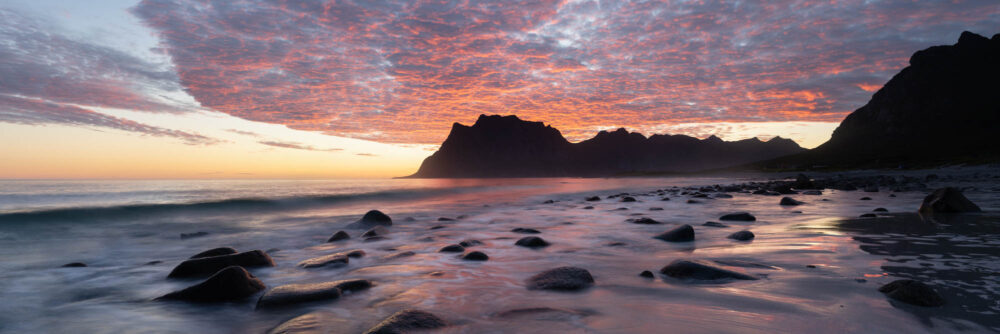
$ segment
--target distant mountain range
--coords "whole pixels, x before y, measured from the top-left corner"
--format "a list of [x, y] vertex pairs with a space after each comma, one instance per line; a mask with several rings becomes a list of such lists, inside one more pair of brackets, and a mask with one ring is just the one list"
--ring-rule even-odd
[[904, 166], [929, 166], [960, 162], [1000, 161], [1000, 33], [990, 38], [964, 31], [956, 45], [933, 47], [916, 52], [910, 59], [910, 65], [897, 74], [863, 106], [846, 117], [827, 142], [812, 150], [805, 150], [791, 140], [778, 137], [765, 142], [755, 139], [727, 142], [713, 136], [702, 140], [684, 135], [653, 135], [648, 137], [622, 129], [611, 132], [602, 131], [592, 138], [578, 143], [568, 142], [558, 130], [539, 122], [524, 121], [515, 116], [483, 115], [471, 127], [456, 123], [439, 150], [425, 160], [413, 177], [525, 177], [604, 176], [643, 173], [690, 172], [739, 166], [743, 168], [880, 168]]
[[805, 150], [791, 140], [777, 137], [765, 142], [755, 138], [731, 142], [724, 141], [714, 136], [702, 140], [684, 135], [653, 135], [648, 138], [638, 133], [631, 133], [622, 128], [612, 132], [602, 131], [592, 138], [578, 143], [568, 142], [557, 129], [539, 122], [525, 121], [515, 116], [481, 115], [472, 127], [454, 123], [450, 133], [437, 152], [425, 159], [418, 171], [409, 177], [435, 178], [440, 177], [549, 177], [572, 176], [605, 176], [625, 173], [694, 171], [738, 165], [798, 153]]

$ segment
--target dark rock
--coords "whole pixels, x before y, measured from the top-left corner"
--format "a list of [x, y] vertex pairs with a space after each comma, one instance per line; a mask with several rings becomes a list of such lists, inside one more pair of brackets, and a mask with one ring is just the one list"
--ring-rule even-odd
[[693, 227], [690, 225], [685, 224], [668, 231], [667, 231], [656, 236], [653, 238], [671, 242], [686, 242], [693, 241], [695, 237], [695, 233]]
[[744, 231], [739, 231], [731, 234], [726, 238], [742, 241], [746, 241], [751, 240], [755, 238], [755, 236], [752, 232], [747, 230], [742, 230]]
[[231, 247], [218, 247], [220, 248], [215, 248], [201, 252], [190, 257], [189, 259], [193, 259], [209, 257], [217, 256], [235, 254], [239, 252], [236, 249]]
[[323, 282], [321, 283], [295, 284], [289, 284], [276, 287], [267, 292], [258, 299], [256, 307], [258, 309], [281, 307], [302, 303], [337, 299], [341, 296], [342, 292], [339, 286], [340, 282]]
[[344, 231], [339, 231], [335, 233], [326, 241], [328, 242], [332, 242], [349, 239], [351, 237]]
[[168, 276], [170, 278], [204, 277], [215, 273], [225, 268], [232, 266], [237, 266], [249, 268], [256, 267], [273, 267], [274, 263], [270, 256], [260, 250], [254, 250], [248, 252], [200, 258], [186, 260], [174, 268]]
[[885, 208], [882, 208], [880, 207], [875, 209], [874, 208], [873, 212], [887, 212], [889, 211]]
[[364, 250], [356, 249], [357, 250], [346, 251], [348, 252], [343, 252], [347, 257], [352, 258], [359, 258], [363, 257], [367, 254]]
[[865, 201], [869, 200], [873, 200], [869, 197], [863, 197], [859, 199], [861, 200], [865, 200]]
[[720, 193], [718, 194], [716, 194], [712, 197], [717, 198], [722, 198], [724, 199], [733, 198], [733, 196], [728, 194]]
[[935, 190], [929, 195], [925, 197], [919, 209], [919, 213], [949, 213], [972, 212], [981, 212], [981, 208], [966, 198], [961, 191], [955, 188], [948, 187]]
[[384, 236], [389, 233], [388, 229], [382, 226], [377, 226], [370, 229], [362, 234], [362, 238], [368, 238], [375, 237]]
[[349, 228], [370, 228], [376, 226], [392, 226], [392, 221], [390, 217], [378, 210], [370, 210], [359, 220], [347, 226]]
[[456, 219], [445, 217], [440, 217], [436, 220], [441, 221], [453, 221]]
[[626, 197], [622, 197], [620, 201], [623, 202], [636, 202], [636, 200], [634, 197], [628, 196], [624, 196]]
[[371, 236], [373, 237], [368, 237], [363, 240], [365, 242], [375, 242], [385, 240], [389, 239], [388, 238], [383, 236]]
[[642, 217], [644, 218], [632, 219], [628, 219], [627, 221], [634, 224], [651, 224], [649, 225], [656, 224], [662, 224], [662, 223], [653, 219], [646, 217]]
[[661, 198], [661, 201], [670, 201], [670, 198], [668, 197], [665, 197]]
[[594, 284], [594, 280], [589, 271], [576, 267], [559, 267], [554, 269], [548, 270], [537, 274], [527, 279], [525, 283], [530, 290], [557, 290], [570, 291], [588, 288]]
[[651, 211], [663, 211], [664, 209], [660, 207], [652, 207], [648, 209]]
[[556, 202], [553, 200], [547, 200], [542, 203], [544, 204], [552, 204]]
[[944, 299], [931, 287], [921, 282], [907, 279], [893, 281], [879, 288], [878, 290], [893, 299], [906, 303], [921, 306], [940, 306], [945, 303]]
[[460, 242], [459, 245], [463, 246], [464, 247], [470, 247], [484, 244], [481, 241], [473, 239], [468, 239]]
[[478, 251], [472, 251], [462, 256], [463, 261], [464, 260], [475, 261], [485, 261], [489, 259], [489, 257], [485, 253]]
[[602, 199], [598, 196], [590, 196], [592, 197], [588, 197], [584, 200], [589, 201], [599, 201]]
[[800, 205], [805, 203], [802, 202], [789, 197], [784, 197], [780, 200], [779, 205], [786, 206], [795, 206]]
[[710, 221], [705, 223], [701, 225], [703, 226], [720, 228], [724, 228], [729, 227], [728, 225], [717, 222], [714, 222]]
[[451, 244], [453, 245], [449, 245], [445, 246], [438, 250], [438, 252], [464, 252], [465, 248], [463, 246], [455, 244]]
[[236, 301], [245, 299], [265, 289], [265, 285], [258, 279], [243, 268], [238, 266], [229, 266], [220, 270], [203, 282], [179, 291], [172, 292], [163, 296], [156, 298], [156, 300], [178, 300], [194, 302], [215, 302]]
[[442, 225], [436, 225], [431, 227], [430, 226], [429, 230], [434, 230], [446, 228], [446, 226]]
[[719, 218], [720, 220], [737, 221], [756, 221], [756, 217], [746, 212], [739, 212], [737, 213], [733, 213], [724, 215]]
[[62, 267], [66, 268], [77, 267], [86, 267], [88, 266], [84, 263], [80, 262], [71, 262], [73, 263], [68, 263], [61, 266]]
[[539, 237], [530, 236], [526, 237], [520, 239], [516, 241], [515, 245], [531, 248], [536, 248], [545, 247], [551, 245], [546, 241]]
[[824, 193], [820, 190], [808, 190], [801, 193], [804, 195], [821, 195]]
[[688, 204], [697, 204], [702, 202], [696, 200], [690, 199], [689, 199], [685, 202]]
[[859, 218], [876, 218], [877, 216], [876, 214], [872, 213], [871, 213], [860, 214]]
[[795, 181], [792, 186], [797, 189], [814, 189], [818, 188], [814, 183], [807, 175], [803, 174], [798, 174]]
[[299, 263], [298, 266], [305, 268], [334, 267], [341, 267], [346, 266], [349, 262], [349, 252], [342, 252], [308, 259]]
[[209, 234], [208, 232], [200, 231], [196, 232], [188, 233], [181, 233], [180, 236], [181, 240], [186, 239], [200, 237], [205, 236]]
[[750, 280], [755, 280], [756, 278], [745, 274], [717, 267], [707, 263], [699, 261], [677, 260], [660, 269], [660, 273], [672, 277], [682, 279], [705, 280], [720, 280], [727, 279]]
[[646, 270], [647, 271], [642, 271], [639, 275], [640, 277], [649, 278], [654, 278], [654, 274], [650, 271]]
[[368, 334], [403, 334], [418, 331], [440, 328], [448, 326], [447, 322], [433, 314], [428, 312], [410, 309], [399, 311], [370, 329], [363, 333]]
[[594, 207], [592, 206], [586, 206], [584, 207], [583, 208], [583, 209], [588, 210], [594, 209]]
[[537, 234], [541, 233], [540, 231], [530, 228], [515, 228], [510, 231], [516, 233], [529, 234]]

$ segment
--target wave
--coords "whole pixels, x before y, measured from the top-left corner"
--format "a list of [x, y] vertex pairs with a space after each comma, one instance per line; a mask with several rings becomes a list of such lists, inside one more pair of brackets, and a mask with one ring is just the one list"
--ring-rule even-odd
[[437, 188], [435, 189], [410, 189], [346, 194], [294, 196], [277, 198], [233, 198], [192, 202], [172, 203], [129, 204], [109, 206], [94, 206], [40, 209], [29, 211], [0, 213], [0, 223], [36, 222], [45, 221], [70, 221], [114, 219], [142, 216], [183, 213], [197, 213], [234, 211], [247, 212], [274, 211], [325, 206], [363, 200], [404, 200], [466, 192], [471, 189], [465, 188]]

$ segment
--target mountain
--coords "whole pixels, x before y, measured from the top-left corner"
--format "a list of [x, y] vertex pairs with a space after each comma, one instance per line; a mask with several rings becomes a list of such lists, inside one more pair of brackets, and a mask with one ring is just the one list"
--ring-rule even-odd
[[848, 168], [915, 167], [939, 165], [949, 163], [995, 161], [1000, 157], [1000, 41], [1000, 33], [990, 39], [967, 31], [962, 33], [957, 44], [931, 47], [914, 53], [909, 61], [909, 66], [903, 69], [873, 95], [869, 102], [846, 117], [827, 142], [808, 152], [763, 163], [772, 167], [797, 167], [820, 166]]
[[703, 140], [681, 135], [654, 135], [648, 138], [638, 133], [631, 133], [622, 128], [615, 131], [601, 131], [593, 138], [577, 143], [568, 142], [557, 129], [539, 122], [525, 121], [515, 116], [481, 115], [471, 127], [455, 123], [439, 150], [424, 160], [418, 171], [409, 177], [548, 177], [571, 176], [606, 176], [625, 173], [660, 172], [684, 172], [732, 166], [798, 153], [804, 150], [792, 140], [777, 137], [766, 142], [755, 139], [727, 142], [713, 136]]

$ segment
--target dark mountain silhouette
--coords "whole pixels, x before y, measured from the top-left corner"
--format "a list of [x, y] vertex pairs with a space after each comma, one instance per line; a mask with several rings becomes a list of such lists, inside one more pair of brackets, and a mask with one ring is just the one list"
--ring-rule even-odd
[[727, 143], [714, 136], [703, 140], [681, 135], [654, 135], [648, 138], [638, 133], [630, 133], [623, 128], [610, 132], [602, 131], [592, 138], [578, 143], [569, 143], [557, 129], [539, 122], [524, 121], [515, 116], [481, 115], [472, 127], [456, 123], [439, 150], [425, 160], [418, 171], [409, 177], [545, 177], [568, 176], [605, 176], [626, 173], [657, 172], [683, 172], [726, 167], [797, 153], [804, 150], [792, 140], [777, 137], [766, 142], [755, 138]]
[[759, 165], [773, 167], [799, 167], [822, 166], [843, 168], [922, 167], [960, 162], [982, 162], [999, 160], [1000, 154], [1000, 57], [1000, 33], [990, 39], [967, 31], [962, 33], [957, 44], [931, 47], [914, 53], [907, 66], [875, 93], [869, 102], [846, 117], [827, 142], [808, 152], [766, 162]]

